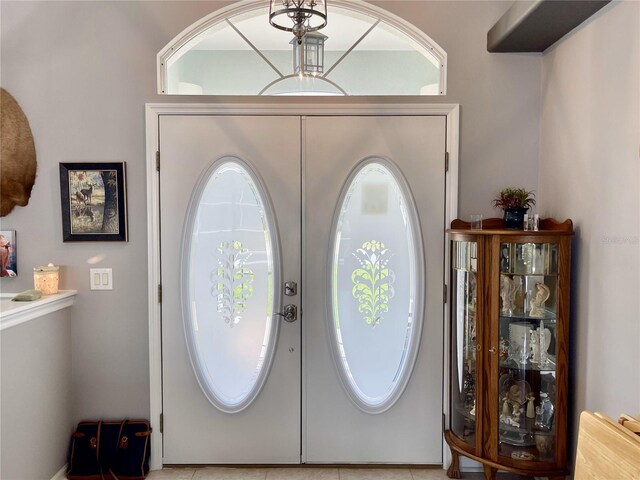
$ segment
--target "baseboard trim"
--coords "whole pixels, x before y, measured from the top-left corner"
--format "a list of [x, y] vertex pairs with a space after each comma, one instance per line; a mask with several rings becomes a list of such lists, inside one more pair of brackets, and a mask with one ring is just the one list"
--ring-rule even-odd
[[66, 472], [67, 466], [66, 464], [50, 479], [53, 480], [66, 480]]

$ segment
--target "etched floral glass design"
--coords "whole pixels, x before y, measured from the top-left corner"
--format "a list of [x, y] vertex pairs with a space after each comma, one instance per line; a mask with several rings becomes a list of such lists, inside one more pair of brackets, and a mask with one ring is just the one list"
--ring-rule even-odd
[[212, 293], [216, 295], [217, 301], [217, 311], [222, 314], [225, 322], [231, 327], [239, 323], [242, 318], [241, 314], [247, 310], [247, 302], [253, 294], [253, 288], [252, 284], [255, 276], [252, 270], [245, 265], [253, 253], [244, 248], [241, 241], [222, 241], [218, 248], [219, 256], [217, 261], [218, 265], [215, 277], [215, 285], [212, 289]]
[[195, 374], [205, 395], [216, 407], [226, 412], [237, 412], [247, 407], [259, 393], [268, 373], [277, 338], [278, 322], [274, 320], [274, 282], [279, 281], [279, 257], [273, 217], [264, 189], [253, 170], [242, 161], [233, 157], [228, 157], [213, 164], [203, 176], [195, 191], [187, 217], [183, 263], [183, 311], [188, 348]]
[[352, 291], [353, 296], [358, 300], [358, 311], [363, 314], [364, 322], [375, 328], [383, 318], [383, 314], [389, 311], [389, 300], [394, 296], [393, 284], [396, 274], [387, 266], [392, 255], [382, 242], [374, 240], [364, 243], [354, 254], [360, 266], [352, 272], [351, 278], [354, 285]]
[[349, 396], [359, 408], [370, 413], [379, 413], [391, 407], [403, 392], [415, 362], [422, 324], [423, 300], [423, 281], [422, 251], [417, 214], [405, 180], [395, 166], [387, 160], [373, 158], [364, 161], [353, 173], [344, 188], [334, 222], [329, 269], [330, 273], [331, 331], [333, 352], [341, 379]]

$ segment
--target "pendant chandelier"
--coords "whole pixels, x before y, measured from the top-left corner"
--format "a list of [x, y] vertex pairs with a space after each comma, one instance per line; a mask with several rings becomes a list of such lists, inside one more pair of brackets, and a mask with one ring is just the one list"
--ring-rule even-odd
[[327, 25], [327, 9], [326, 0], [270, 0], [269, 15], [269, 23], [276, 28], [285, 31], [292, 32], [296, 38], [298, 45], [302, 45], [302, 39], [306, 33], [318, 31]]

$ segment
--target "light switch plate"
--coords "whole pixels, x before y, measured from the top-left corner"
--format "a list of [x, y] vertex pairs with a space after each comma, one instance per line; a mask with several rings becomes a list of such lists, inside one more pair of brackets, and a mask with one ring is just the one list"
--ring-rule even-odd
[[91, 290], [113, 290], [112, 272], [112, 268], [90, 268], [90, 284]]

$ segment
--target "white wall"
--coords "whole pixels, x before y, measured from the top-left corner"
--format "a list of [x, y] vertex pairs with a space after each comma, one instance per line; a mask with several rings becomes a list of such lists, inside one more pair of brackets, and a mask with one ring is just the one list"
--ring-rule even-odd
[[[220, 1], [148, 2], [59, 2], [1, 1], [1, 84], [18, 100], [30, 121], [38, 156], [38, 175], [30, 203], [2, 219], [2, 227], [18, 230], [20, 278], [0, 281], [3, 291], [23, 290], [31, 286], [30, 268], [50, 261], [63, 265], [61, 287], [79, 290], [72, 325], [73, 413], [76, 420], [92, 417], [148, 417], [147, 264], [144, 119], [144, 102], [178, 102], [201, 99], [156, 96], [156, 55], [175, 35], [200, 18], [229, 3]], [[486, 32], [510, 5], [506, 2], [459, 2], [385, 1], [373, 3], [405, 18], [424, 30], [449, 53], [448, 96], [432, 99], [404, 98], [397, 101], [431, 101], [461, 104], [460, 213], [464, 218], [470, 213], [498, 214], [489, 207], [493, 194], [506, 184], [537, 188], [541, 56], [519, 54], [498, 55], [486, 53]], [[127, 161], [130, 242], [126, 243], [62, 243], [60, 212], [58, 162]], [[114, 291], [90, 291], [88, 284], [90, 266], [113, 267]], [[205, 101], [256, 101], [251, 98], [209, 98]], [[355, 99], [369, 104], [373, 99]]]
[[572, 218], [577, 232], [573, 245], [572, 322], [573, 363], [571, 367], [574, 427], [574, 444], [579, 412], [583, 410], [601, 411], [615, 418], [622, 412], [634, 414], [640, 412], [640, 290], [638, 282], [640, 267], [640, 158], [640, 1], [612, 2], [543, 56], [539, 207], [542, 213], [561, 218]]
[[71, 405], [71, 326], [70, 318], [73, 308], [65, 308], [55, 312], [4, 330], [0, 333], [0, 374], [2, 381], [0, 400], [0, 435], [2, 447], [0, 453], [0, 477], [4, 480], [49, 480], [65, 465], [68, 444], [73, 427]]

